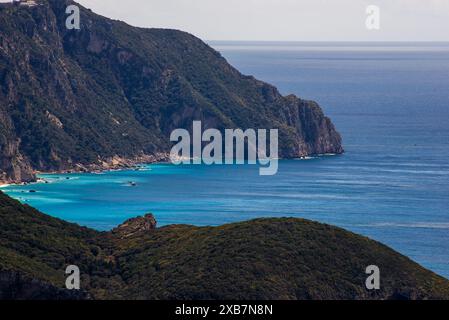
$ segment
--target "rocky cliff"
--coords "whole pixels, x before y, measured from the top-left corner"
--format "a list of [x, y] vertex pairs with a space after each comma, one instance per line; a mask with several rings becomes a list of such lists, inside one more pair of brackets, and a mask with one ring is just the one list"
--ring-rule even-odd
[[206, 128], [251, 128], [280, 128], [280, 152], [282, 157], [296, 157], [314, 154], [343, 152], [340, 135], [316, 103], [292, 96], [284, 97], [272, 86], [240, 73], [230, 65], [220, 54], [192, 35], [180, 31], [134, 28], [122, 22], [110, 20], [81, 7], [81, 30], [69, 30], [65, 27], [66, 7], [73, 1], [63, 0], [39, 0], [37, 6], [0, 6], [0, 179], [14, 181], [31, 180], [33, 170], [47, 171], [71, 169], [112, 162], [113, 158], [132, 159], [170, 151], [169, 133], [176, 128], [190, 128], [193, 120], [201, 120]]
[[156, 220], [152, 214], [147, 214], [142, 217], [132, 218], [126, 221], [122, 224], [112, 230], [112, 234], [121, 238], [128, 238], [133, 236], [137, 234], [143, 234], [151, 231], [156, 229], [157, 224]]

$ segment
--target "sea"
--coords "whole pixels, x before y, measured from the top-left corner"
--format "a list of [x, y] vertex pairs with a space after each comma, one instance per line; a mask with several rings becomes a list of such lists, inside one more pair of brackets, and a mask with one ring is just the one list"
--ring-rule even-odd
[[208, 42], [240, 71], [277, 86], [281, 94], [295, 94], [303, 98], [317, 101], [342, 135], [346, 154], [280, 161], [278, 175], [261, 177], [256, 165], [199, 165], [143, 164], [139, 170], [112, 171], [99, 174], [43, 174], [39, 176], [49, 182], [23, 186], [10, 186], [1, 189], [17, 199], [53, 216], [100, 230], [109, 230], [128, 218], [151, 212], [155, 215], [159, 226], [171, 224], [190, 224], [200, 226], [213, 226], [262, 217], [293, 217], [309, 219], [338, 226], [382, 242], [439, 274], [449, 279], [449, 43], [378, 43]]

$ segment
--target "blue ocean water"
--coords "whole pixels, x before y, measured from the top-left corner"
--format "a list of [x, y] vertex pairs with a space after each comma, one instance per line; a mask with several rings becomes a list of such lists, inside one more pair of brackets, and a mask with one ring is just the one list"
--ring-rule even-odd
[[[174, 166], [165, 164], [147, 165], [140, 171], [120, 171], [95, 174], [42, 175], [52, 183], [27, 186], [11, 186], [5, 189], [7, 193], [45, 212], [63, 219], [102, 230], [110, 229], [128, 218], [152, 211], [161, 225], [177, 223], [200, 225], [216, 225], [259, 217], [286, 216], [301, 217], [337, 225], [380, 241], [440, 274], [449, 277], [449, 44], [441, 43], [414, 44], [298, 43], [264, 43], [212, 42], [213, 46], [241, 71], [276, 85], [283, 94], [295, 93], [303, 98], [317, 100], [343, 136], [346, 154], [303, 160], [286, 160], [280, 162], [278, 175], [261, 177], [256, 166]], [[130, 187], [128, 181], [135, 181], [138, 186]], [[30, 188], [38, 192], [29, 193]]]

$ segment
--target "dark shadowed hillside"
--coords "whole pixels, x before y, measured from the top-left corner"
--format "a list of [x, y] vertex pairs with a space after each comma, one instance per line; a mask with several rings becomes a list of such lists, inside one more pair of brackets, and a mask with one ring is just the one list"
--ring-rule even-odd
[[[112, 298], [139, 299], [449, 299], [449, 281], [429, 271], [385, 246], [374, 241], [334, 227], [299, 219], [263, 219], [215, 227], [199, 227], [175, 225], [153, 230], [154, 222], [151, 216], [131, 220], [109, 233], [100, 233], [47, 216], [0, 193], [0, 298], [23, 298], [74, 299], [87, 298], [108, 299]], [[79, 265], [82, 275], [81, 292], [63, 290], [65, 267], [70, 264]], [[381, 268], [381, 290], [370, 292], [365, 289], [365, 267], [374, 264]]]
[[33, 179], [33, 170], [45, 171], [88, 168], [92, 166], [105, 167], [122, 163], [129, 159], [166, 153], [170, 149], [169, 134], [174, 128], [190, 128], [193, 120], [202, 120], [205, 128], [276, 128], [280, 129], [280, 152], [282, 157], [297, 157], [311, 154], [342, 153], [341, 137], [316, 103], [292, 96], [284, 97], [272, 86], [240, 73], [226, 62], [220, 54], [192, 35], [180, 31], [137, 28], [99, 16], [81, 7], [81, 30], [67, 30], [65, 26], [67, 0], [39, 0], [40, 5], [33, 7], [0, 5], [0, 181], [25, 181]]

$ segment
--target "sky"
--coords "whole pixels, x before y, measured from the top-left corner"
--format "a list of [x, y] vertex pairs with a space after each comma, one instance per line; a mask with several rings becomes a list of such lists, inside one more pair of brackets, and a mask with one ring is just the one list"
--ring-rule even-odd
[[[313, 41], [449, 41], [449, 0], [78, 0], [79, 3], [102, 15], [124, 21], [134, 26], [172, 28], [187, 31], [205, 40]], [[368, 30], [365, 24], [367, 18], [366, 9], [370, 4], [380, 8], [380, 30]]]

